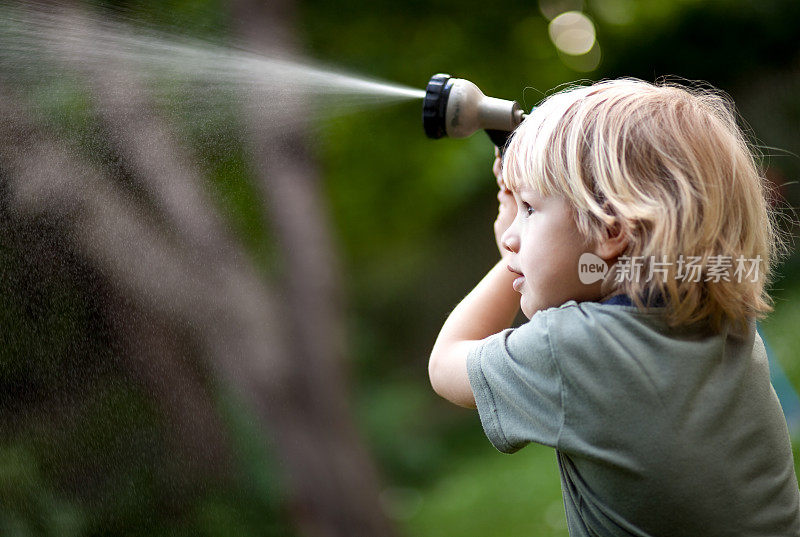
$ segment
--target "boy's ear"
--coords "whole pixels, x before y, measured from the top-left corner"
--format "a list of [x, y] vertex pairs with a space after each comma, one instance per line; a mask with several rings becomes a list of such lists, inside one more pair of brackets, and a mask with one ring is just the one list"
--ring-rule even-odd
[[628, 237], [617, 222], [610, 227], [606, 229], [606, 237], [601, 241], [595, 245], [594, 254], [606, 261], [615, 259], [627, 249], [628, 245]]

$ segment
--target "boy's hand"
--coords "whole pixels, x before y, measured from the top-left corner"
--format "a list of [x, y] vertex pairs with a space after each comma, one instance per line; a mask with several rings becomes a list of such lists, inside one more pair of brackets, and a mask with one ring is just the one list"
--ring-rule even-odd
[[500, 156], [499, 149], [495, 146], [495, 159], [493, 165], [493, 172], [497, 180], [499, 191], [497, 197], [499, 202], [498, 215], [494, 223], [494, 232], [498, 249], [502, 258], [511, 252], [505, 249], [501, 243], [501, 239], [503, 234], [513, 221], [517, 212], [516, 202], [511, 191], [507, 189], [502, 177], [501, 170], [502, 161]]

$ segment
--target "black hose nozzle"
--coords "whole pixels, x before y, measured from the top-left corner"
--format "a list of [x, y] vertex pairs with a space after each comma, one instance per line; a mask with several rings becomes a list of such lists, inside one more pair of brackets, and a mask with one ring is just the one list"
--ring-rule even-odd
[[447, 74], [435, 74], [430, 80], [427, 86], [423, 106], [423, 127], [428, 138], [437, 139], [447, 136], [455, 138], [466, 138], [481, 128], [485, 130], [494, 144], [502, 150], [509, 136], [526, 116], [517, 102], [493, 98], [485, 96], [475, 84], [464, 79], [452, 78]]

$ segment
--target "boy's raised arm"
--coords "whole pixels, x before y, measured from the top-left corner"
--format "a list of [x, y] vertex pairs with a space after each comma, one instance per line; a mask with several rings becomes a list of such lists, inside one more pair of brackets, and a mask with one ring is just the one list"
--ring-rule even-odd
[[515, 275], [509, 271], [505, 262], [501, 259], [452, 312], [444, 324], [434, 345], [429, 362], [429, 375], [432, 387], [437, 394], [460, 406], [468, 408], [476, 408], [474, 398], [467, 375], [466, 360], [468, 353], [479, 341], [504, 329], [510, 327], [519, 309], [519, 294], [513, 290], [512, 283]]
[[460, 406], [475, 409], [476, 405], [467, 374], [466, 359], [469, 352], [481, 340], [511, 326], [520, 306], [519, 294], [513, 290], [512, 283], [517, 275], [508, 270], [507, 264], [503, 259], [506, 250], [501, 243], [501, 237], [514, 219], [517, 211], [516, 201], [502, 180], [501, 157], [496, 147], [493, 169], [499, 187], [498, 198], [499, 203], [498, 216], [494, 224], [495, 239], [502, 258], [451, 313], [442, 328], [432, 350], [429, 362], [429, 377], [434, 391], [444, 398]]

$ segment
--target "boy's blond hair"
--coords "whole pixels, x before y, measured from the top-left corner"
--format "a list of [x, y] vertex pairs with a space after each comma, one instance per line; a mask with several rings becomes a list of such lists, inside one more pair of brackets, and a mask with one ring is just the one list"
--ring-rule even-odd
[[[716, 330], [730, 322], [743, 331], [751, 318], [763, 318], [772, 308], [766, 289], [781, 244], [772, 212], [768, 209], [767, 186], [746, 139], [737, 125], [733, 103], [717, 91], [692, 89], [669, 84], [654, 85], [637, 79], [618, 79], [566, 90], [546, 98], [520, 125], [508, 143], [503, 164], [503, 178], [512, 191], [527, 186], [544, 195], [561, 195], [573, 206], [576, 225], [589, 244], [609, 236], [609, 231], [623, 230], [629, 241], [623, 260], [630, 268], [641, 263], [640, 278], [630, 271], [625, 278], [610, 271], [603, 283], [629, 295], [640, 309], [659, 293], [667, 305], [667, 322], [675, 327], [708, 320]], [[686, 265], [693, 257], [699, 272]], [[757, 264], [757, 275], [745, 273]], [[684, 274], [675, 276], [681, 261]]]

